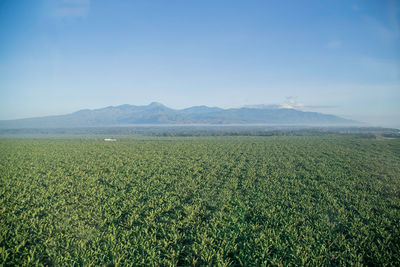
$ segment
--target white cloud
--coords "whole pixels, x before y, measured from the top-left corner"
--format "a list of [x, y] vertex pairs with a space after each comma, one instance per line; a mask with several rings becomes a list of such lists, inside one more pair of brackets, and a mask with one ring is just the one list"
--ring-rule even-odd
[[291, 96], [287, 97], [286, 98], [286, 102], [278, 106], [281, 108], [294, 109], [304, 109], [304, 104], [300, 103], [297, 101], [297, 97]]

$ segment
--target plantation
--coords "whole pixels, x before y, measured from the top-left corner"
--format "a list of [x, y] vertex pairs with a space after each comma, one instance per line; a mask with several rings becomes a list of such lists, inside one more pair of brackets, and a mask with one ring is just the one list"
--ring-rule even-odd
[[88, 139], [51, 140], [47, 139], [0, 139], [0, 263], [6, 266], [43, 265], [217, 265], [221, 266], [238, 265], [256, 266], [269, 265], [400, 265], [400, 140], [378, 140], [335, 135], [317, 136], [219, 137], [166, 137], [118, 138], [117, 142]]

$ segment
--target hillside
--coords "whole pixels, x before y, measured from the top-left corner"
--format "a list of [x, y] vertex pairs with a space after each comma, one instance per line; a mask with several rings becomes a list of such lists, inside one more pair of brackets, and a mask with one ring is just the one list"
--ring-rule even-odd
[[103, 108], [91, 110], [87, 109], [64, 115], [42, 117], [0, 121], [0, 128], [16, 129], [21, 128], [59, 128], [82, 127], [119, 126], [145, 124], [155, 125], [164, 124], [242, 124], [254, 124], [301, 125], [350, 125], [358, 123], [337, 116], [313, 112], [309, 112], [292, 109], [278, 108], [253, 108], [249, 107], [225, 109], [214, 107], [200, 106], [192, 107], [180, 110], [172, 109], [160, 103], [154, 102], [146, 106], [136, 106], [127, 104], [118, 106], [111, 106]]

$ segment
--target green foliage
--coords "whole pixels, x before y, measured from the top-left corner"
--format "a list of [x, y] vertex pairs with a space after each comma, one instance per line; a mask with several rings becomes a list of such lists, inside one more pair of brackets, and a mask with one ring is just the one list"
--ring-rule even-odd
[[38, 265], [216, 265], [220, 266], [241, 265], [314, 265], [400, 265], [400, 140], [378, 140], [329, 135], [309, 137], [237, 137], [125, 139], [111, 143], [93, 140], [0, 140], [0, 264], [12, 266]]

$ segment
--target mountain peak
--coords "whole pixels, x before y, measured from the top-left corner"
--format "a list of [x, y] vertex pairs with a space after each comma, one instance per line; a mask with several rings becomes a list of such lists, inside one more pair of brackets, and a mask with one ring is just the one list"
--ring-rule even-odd
[[4, 121], [0, 121], [0, 128], [55, 128], [76, 127], [109, 126], [131, 125], [144, 124], [242, 124], [307, 125], [344, 125], [355, 124], [356, 122], [344, 119], [336, 116], [312, 112], [307, 112], [294, 109], [282, 108], [272, 108], [271, 106], [259, 105], [243, 108], [222, 109], [217, 107], [197, 106], [179, 110], [169, 108], [158, 102], [153, 102], [146, 106], [136, 106], [127, 104], [119, 106], [113, 106], [91, 110], [83, 110], [70, 114], [49, 117]]

